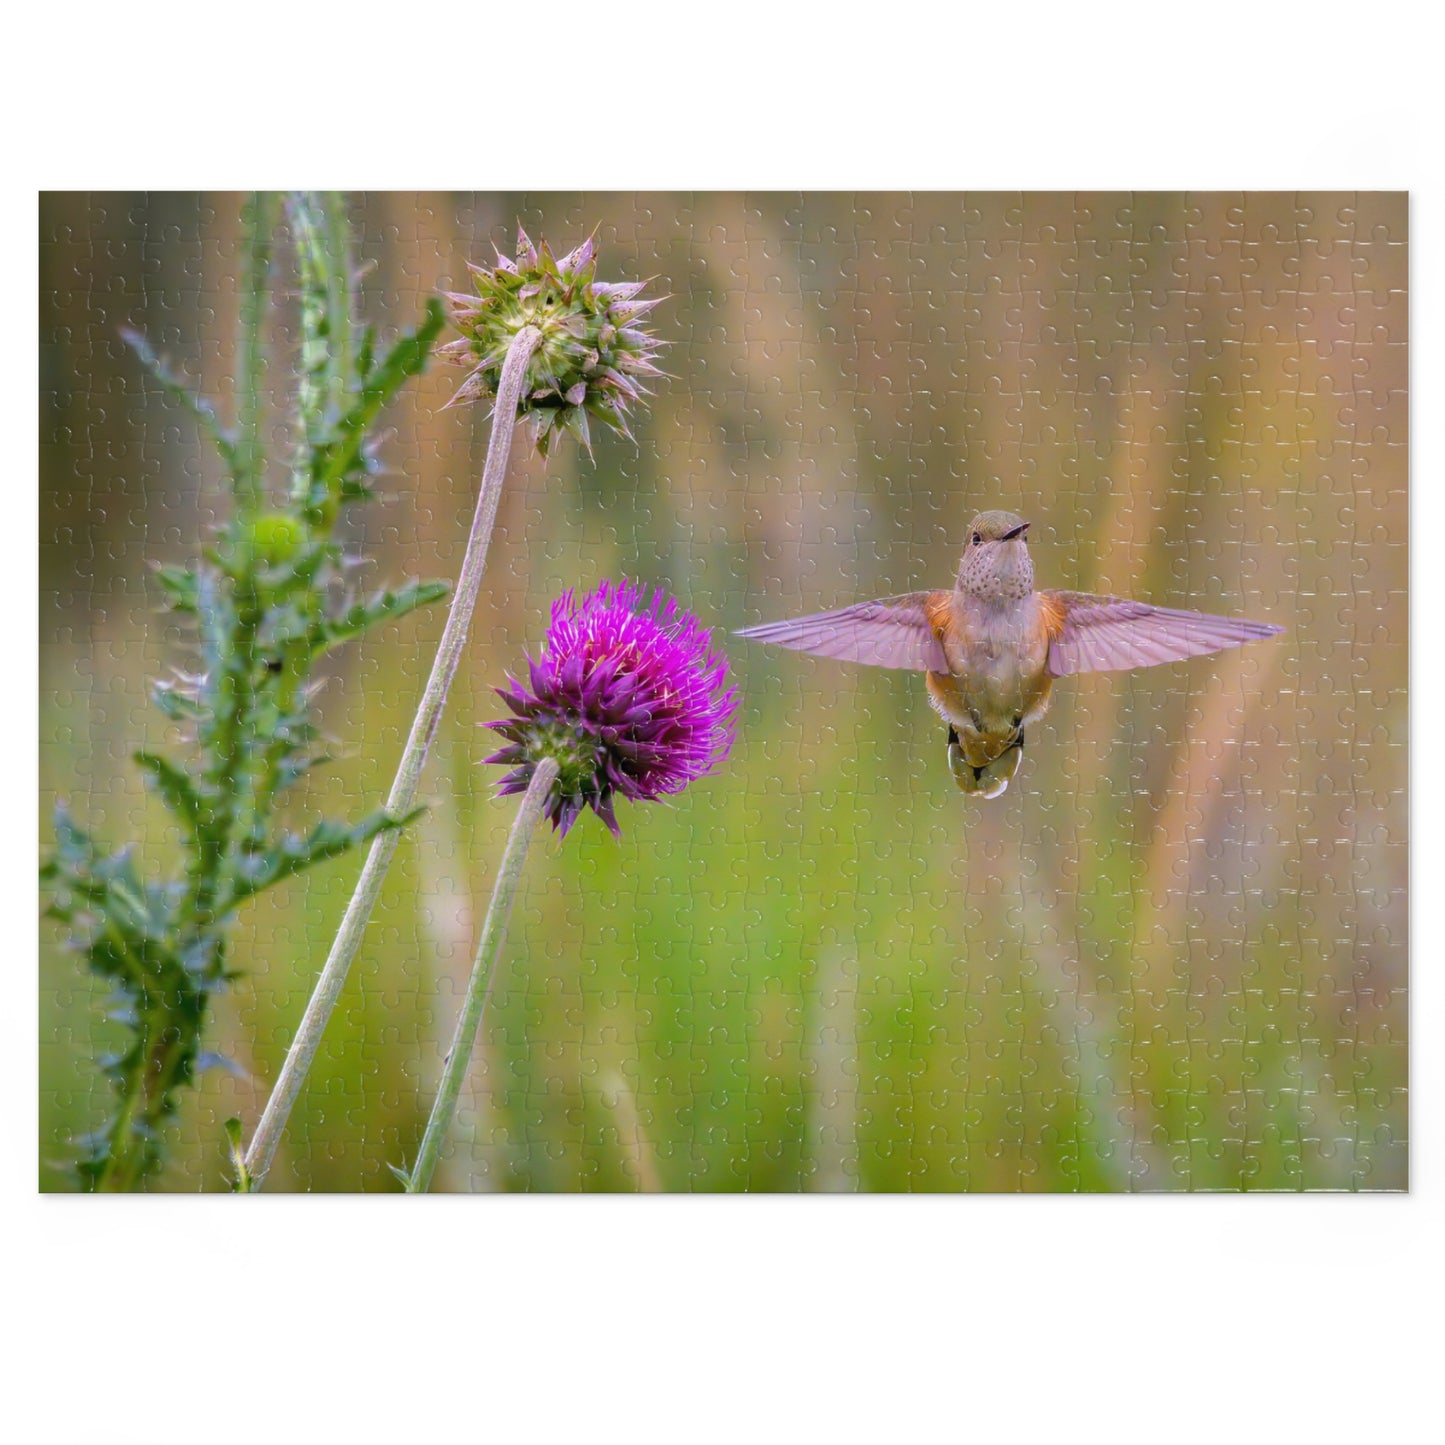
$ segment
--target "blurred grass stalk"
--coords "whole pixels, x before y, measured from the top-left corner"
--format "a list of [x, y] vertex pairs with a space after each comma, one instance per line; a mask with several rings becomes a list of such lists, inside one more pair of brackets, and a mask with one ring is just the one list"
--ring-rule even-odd
[[[528, 365], [541, 336], [535, 326], [518, 330], [508, 348], [500, 380], [478, 501], [456, 589], [436, 655], [385, 808], [392, 817], [403, 816], [413, 807], [419, 781], [439, 725], [475, 607], [519, 413]], [[259, 1188], [271, 1166], [281, 1136], [311, 1066], [359, 946], [397, 846], [398, 834], [394, 831], [377, 835], [290, 1049], [237, 1175], [246, 1189]]]

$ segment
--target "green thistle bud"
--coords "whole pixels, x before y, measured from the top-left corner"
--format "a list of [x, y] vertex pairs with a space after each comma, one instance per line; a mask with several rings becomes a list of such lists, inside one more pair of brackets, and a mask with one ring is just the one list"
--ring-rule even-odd
[[591, 453], [590, 417], [632, 440], [627, 421], [629, 410], [650, 392], [642, 379], [661, 374], [652, 362], [662, 343], [638, 323], [663, 298], [637, 299], [648, 282], [612, 283], [595, 280], [597, 246], [591, 237], [562, 258], [553, 258], [544, 240], [537, 248], [519, 226], [516, 260], [501, 255], [494, 270], [468, 264], [476, 287], [476, 295], [446, 293], [460, 338], [438, 349], [440, 355], [470, 371], [449, 405], [496, 395], [507, 350], [516, 334], [529, 325], [542, 334], [529, 366], [521, 406], [539, 451], [546, 457], [557, 434], [570, 431]]
[[305, 540], [305, 531], [297, 519], [284, 513], [272, 512], [257, 517], [248, 525], [246, 543], [254, 566], [259, 569], [273, 569], [284, 565], [294, 557]]

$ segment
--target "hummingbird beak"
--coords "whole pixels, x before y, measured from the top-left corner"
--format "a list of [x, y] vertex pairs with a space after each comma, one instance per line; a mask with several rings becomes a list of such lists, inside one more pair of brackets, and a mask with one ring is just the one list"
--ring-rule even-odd
[[1028, 522], [1024, 522], [1004, 535], [1002, 539], [1006, 541], [1018, 539], [1024, 536], [1032, 524]]

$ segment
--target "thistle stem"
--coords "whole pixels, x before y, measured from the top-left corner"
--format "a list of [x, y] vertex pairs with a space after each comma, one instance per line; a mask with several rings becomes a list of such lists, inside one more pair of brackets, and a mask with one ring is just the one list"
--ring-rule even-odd
[[[386, 806], [388, 813], [398, 818], [410, 810], [459, 660], [477, 598], [517, 421], [527, 366], [541, 336], [534, 326], [521, 329], [511, 342], [502, 371], [477, 506], [456, 589], [438, 649]], [[260, 1187], [270, 1167], [282, 1133], [311, 1066], [353, 960], [399, 840], [399, 829], [379, 834], [372, 844], [354, 893], [244, 1160], [252, 1189]]]
[[556, 760], [547, 757], [537, 764], [511, 829], [487, 911], [457, 1025], [416, 1162], [405, 1187], [408, 1194], [428, 1191], [442, 1142], [454, 1118], [461, 1089], [475, 1044], [506, 936], [511, 909], [530, 841], [559, 770]]
[[264, 455], [260, 440], [264, 425], [261, 379], [266, 363], [261, 333], [269, 296], [266, 283], [270, 269], [274, 200], [263, 193], [254, 194], [243, 211], [243, 247], [246, 262], [241, 285], [236, 353], [238, 414], [234, 472], [236, 502], [242, 514], [254, 517], [266, 502], [263, 481]]

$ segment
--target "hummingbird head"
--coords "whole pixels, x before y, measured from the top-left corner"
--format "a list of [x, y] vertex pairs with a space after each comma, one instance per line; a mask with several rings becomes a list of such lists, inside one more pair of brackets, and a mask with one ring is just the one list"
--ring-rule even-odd
[[977, 515], [970, 524], [956, 583], [958, 589], [985, 600], [1002, 602], [1022, 599], [1033, 591], [1033, 570], [1027, 547], [1026, 535], [1030, 524], [1014, 514], [1003, 511], [990, 511]]

